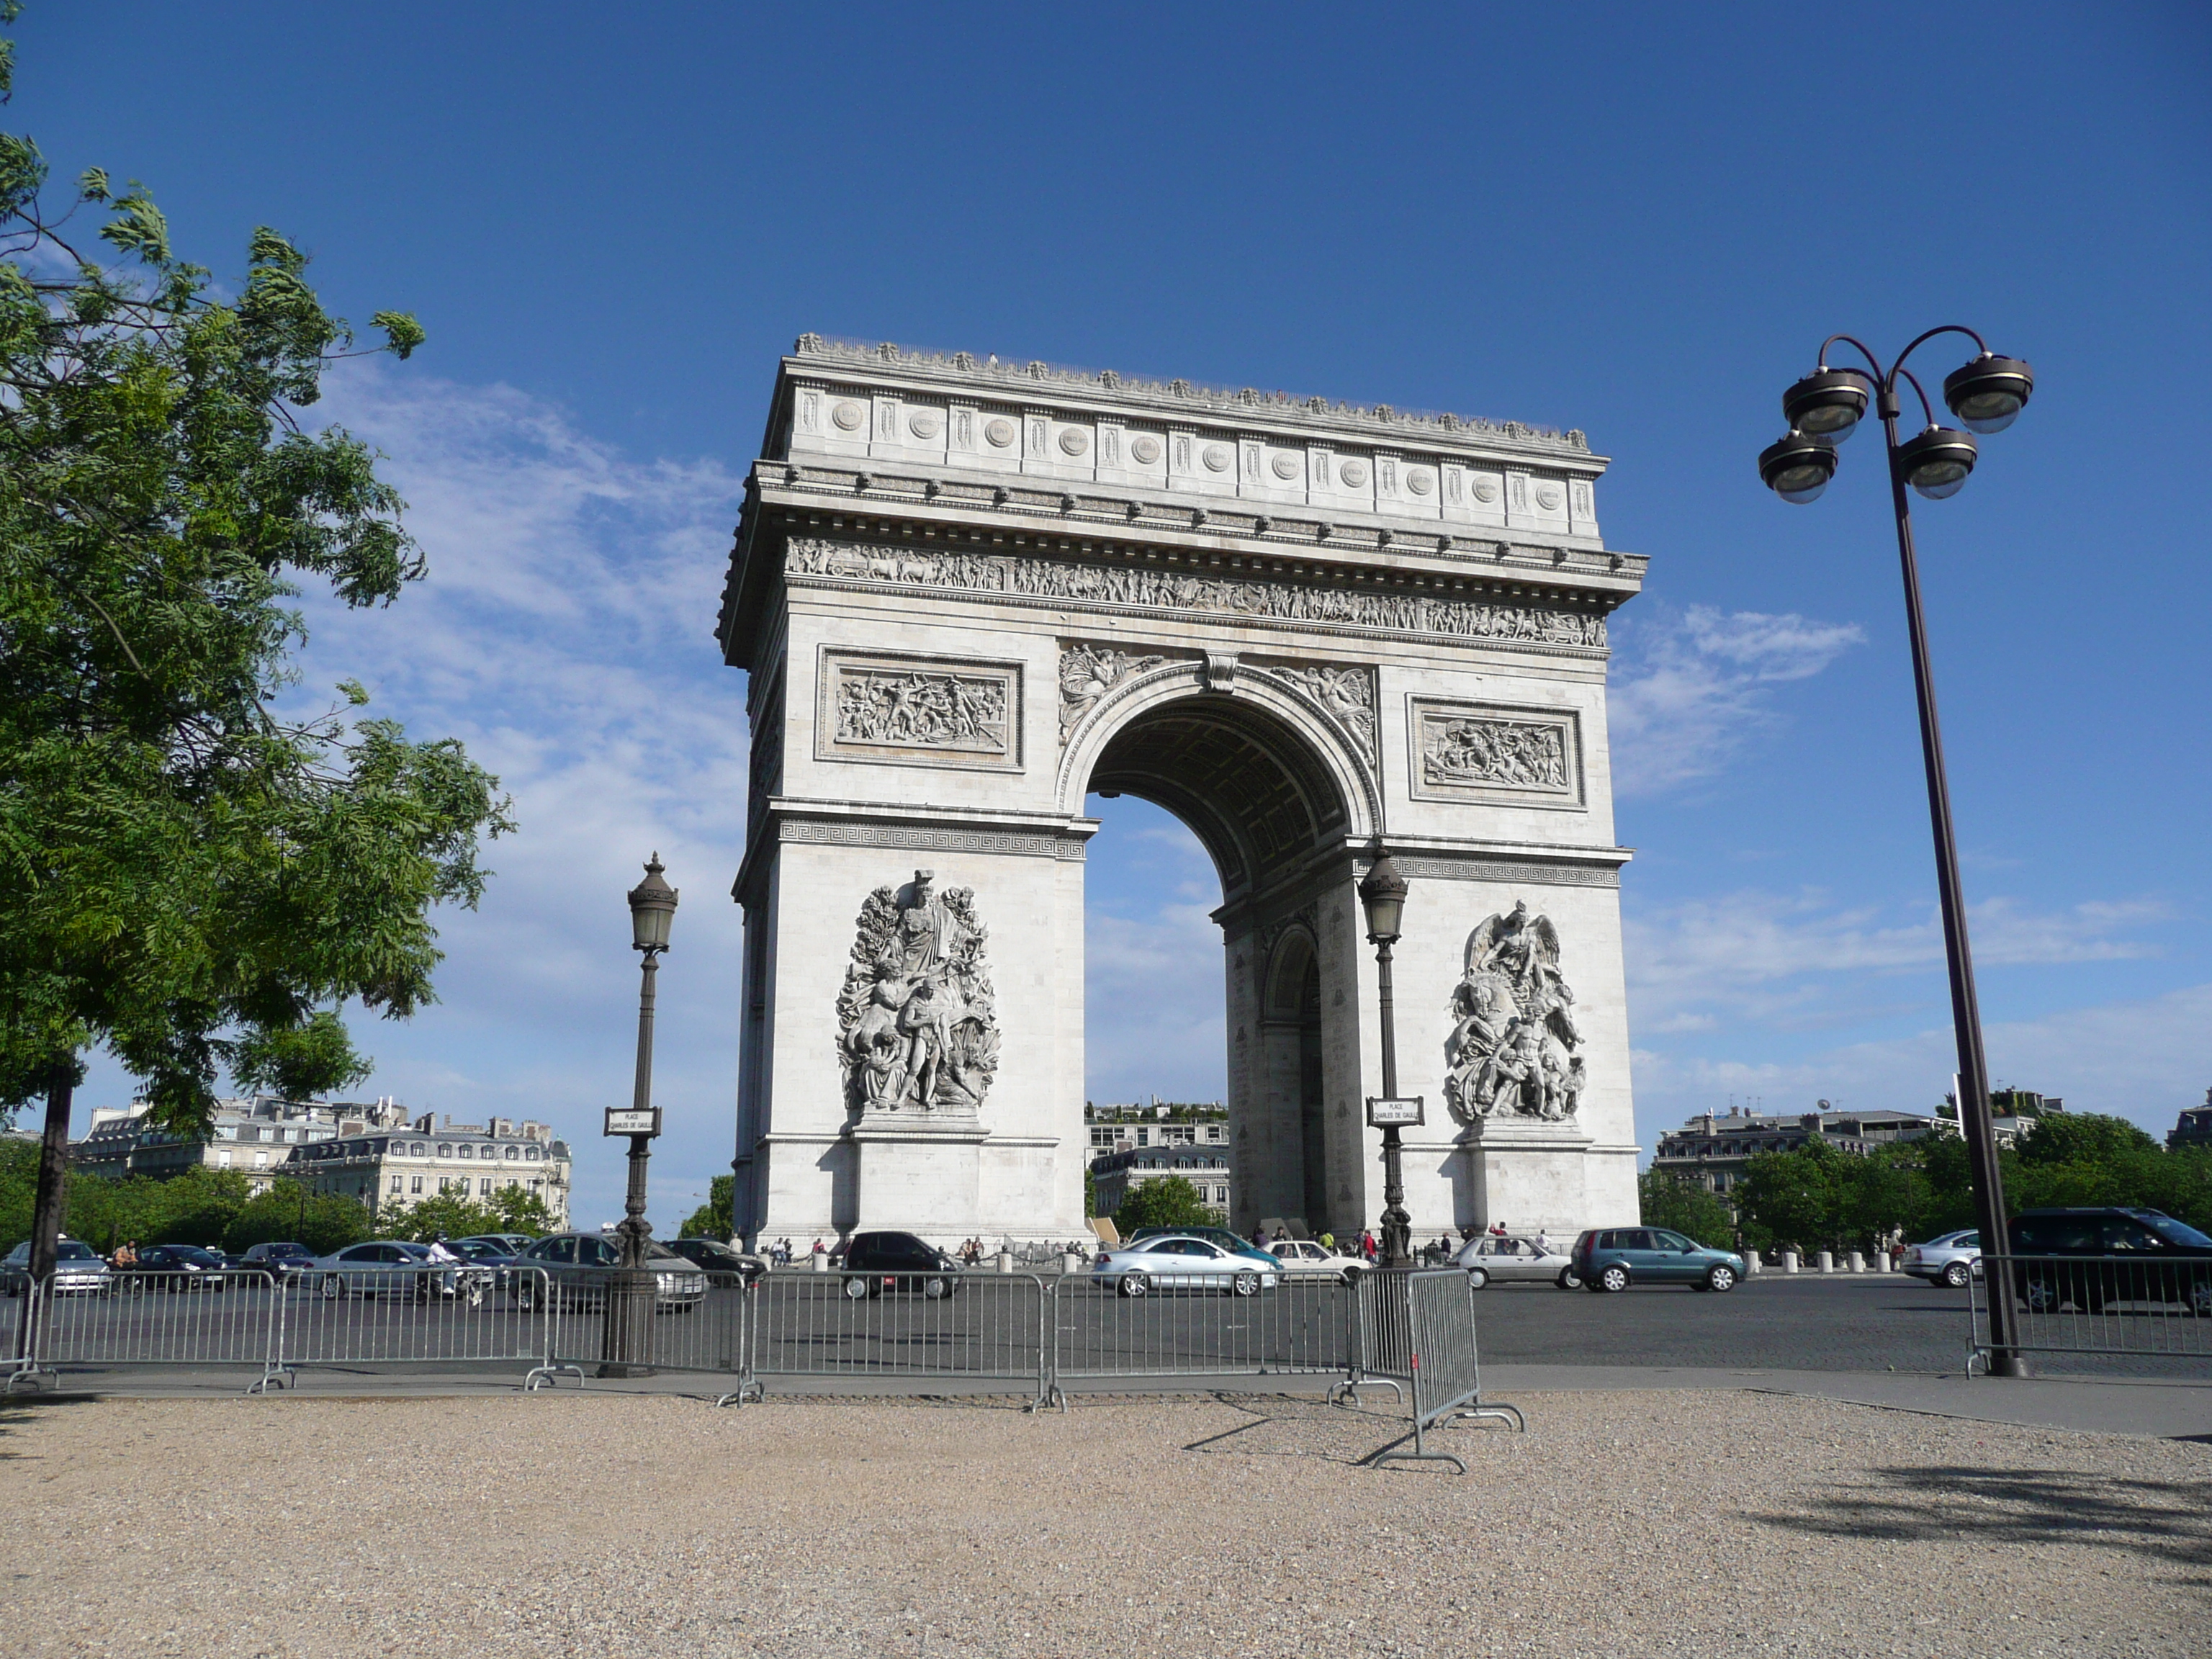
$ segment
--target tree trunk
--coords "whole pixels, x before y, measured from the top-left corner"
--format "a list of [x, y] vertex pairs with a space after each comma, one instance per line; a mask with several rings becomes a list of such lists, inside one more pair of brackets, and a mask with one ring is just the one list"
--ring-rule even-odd
[[33, 1221], [28, 1269], [32, 1280], [42, 1282], [53, 1272], [65, 1206], [70, 1127], [73, 1104], [74, 1077], [65, 1071], [49, 1088]]

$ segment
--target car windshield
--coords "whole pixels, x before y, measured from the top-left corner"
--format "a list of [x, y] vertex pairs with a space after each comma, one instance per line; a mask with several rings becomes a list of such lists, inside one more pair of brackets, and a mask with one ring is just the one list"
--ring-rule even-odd
[[62, 1241], [57, 1246], [57, 1261], [83, 1261], [98, 1259], [96, 1253], [87, 1245], [78, 1241]]
[[2212, 1237], [2193, 1227], [2167, 1217], [2144, 1218], [2148, 1224], [2170, 1243], [2194, 1248], [2212, 1248]]
[[171, 1247], [171, 1254], [178, 1259], [202, 1267], [219, 1267], [222, 1265], [222, 1258], [203, 1248], [186, 1246]]

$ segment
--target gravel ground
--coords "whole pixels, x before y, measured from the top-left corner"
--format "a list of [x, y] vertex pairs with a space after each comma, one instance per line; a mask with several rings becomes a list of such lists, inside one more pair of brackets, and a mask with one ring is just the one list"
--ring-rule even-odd
[[2202, 1655], [2212, 1622], [2212, 1445], [1981, 1425], [1758, 1393], [1529, 1395], [1530, 1431], [1448, 1431], [1472, 1468], [1353, 1467], [1404, 1426], [1376, 1401], [1358, 1413], [1279, 1397], [1092, 1402], [1036, 1419], [1000, 1402], [782, 1401], [729, 1411], [681, 1397], [584, 1395], [493, 1400], [60, 1401], [0, 1408], [0, 1572], [8, 1583], [0, 1655], [417, 1657], [616, 1654], [627, 1659], [1057, 1656], [1331, 1659], [1363, 1655]]

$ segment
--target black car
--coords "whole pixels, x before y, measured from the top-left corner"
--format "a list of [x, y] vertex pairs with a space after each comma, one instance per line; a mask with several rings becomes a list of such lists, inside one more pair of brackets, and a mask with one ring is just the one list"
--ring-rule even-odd
[[763, 1257], [742, 1252], [719, 1240], [703, 1237], [685, 1237], [666, 1242], [667, 1249], [711, 1273], [738, 1274], [749, 1289], [768, 1271], [768, 1261]]
[[843, 1250], [844, 1293], [855, 1299], [876, 1297], [886, 1291], [918, 1293], [934, 1300], [954, 1295], [962, 1267], [953, 1256], [908, 1232], [875, 1231], [855, 1234]]
[[2094, 1315], [2115, 1304], [2179, 1304], [2197, 1317], [2212, 1317], [2212, 1237], [2154, 1209], [2112, 1206], [2029, 1210], [2011, 1218], [2008, 1231], [2015, 1293], [2031, 1312], [2055, 1312], [2067, 1307]]
[[165, 1291], [222, 1291], [228, 1288], [228, 1261], [222, 1254], [200, 1247], [183, 1244], [161, 1244], [139, 1249], [137, 1261], [114, 1270], [134, 1293], [149, 1288]]

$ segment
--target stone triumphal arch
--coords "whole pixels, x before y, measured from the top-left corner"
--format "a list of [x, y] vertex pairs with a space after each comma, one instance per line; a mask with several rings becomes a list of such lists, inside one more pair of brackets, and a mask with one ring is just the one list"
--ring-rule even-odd
[[1384, 847], [1414, 884], [1395, 961], [1400, 1091], [1425, 1097], [1427, 1124], [1407, 1136], [1407, 1200], [1418, 1237], [1472, 1223], [1568, 1229], [1636, 1215], [1630, 1082], [1604, 698], [1607, 614], [1639, 590], [1644, 561], [1604, 549], [1594, 507], [1602, 462], [1579, 434], [973, 360], [834, 344], [809, 335], [782, 361], [719, 622], [726, 660], [748, 671], [752, 744], [746, 853], [733, 890], [746, 917], [735, 1219], [747, 1237], [900, 1227], [935, 1237], [1071, 1238], [1083, 1230], [1086, 793], [1139, 795], [1187, 822], [1219, 871], [1237, 1227], [1276, 1216], [1349, 1232], [1380, 1212], [1379, 1143], [1362, 1103], [1381, 1091], [1375, 970], [1355, 889]]

